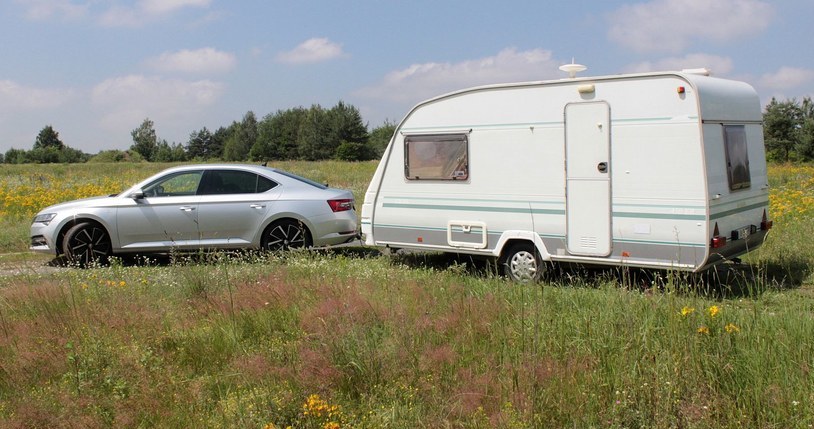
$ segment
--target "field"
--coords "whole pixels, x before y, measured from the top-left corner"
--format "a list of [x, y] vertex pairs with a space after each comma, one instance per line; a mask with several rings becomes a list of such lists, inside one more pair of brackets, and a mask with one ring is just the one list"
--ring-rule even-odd
[[[375, 250], [358, 247], [329, 251], [266, 255], [209, 254], [135, 261], [114, 260], [110, 266], [91, 269], [49, 267], [50, 259], [26, 252], [30, 217], [40, 208], [57, 201], [116, 192], [167, 166], [148, 164], [91, 164], [62, 166], [2, 166], [0, 178], [0, 427], [25, 428], [167, 427], [300, 428], [492, 428], [582, 427], [771, 428], [810, 428], [814, 423], [814, 256], [814, 167], [778, 165], [770, 167], [772, 230], [764, 246], [744, 259], [744, 265], [727, 267], [708, 276], [689, 277], [675, 273], [570, 270], [537, 285], [523, 286], [504, 281], [489, 263], [439, 255], [382, 256]], [[355, 192], [358, 207], [376, 163], [292, 162], [279, 167]]]

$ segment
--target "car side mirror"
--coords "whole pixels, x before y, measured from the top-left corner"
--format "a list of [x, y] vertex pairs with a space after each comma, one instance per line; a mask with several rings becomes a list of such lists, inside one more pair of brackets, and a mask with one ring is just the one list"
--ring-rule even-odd
[[144, 191], [143, 190], [139, 190], [130, 194], [130, 198], [137, 200], [144, 199], [145, 197]]

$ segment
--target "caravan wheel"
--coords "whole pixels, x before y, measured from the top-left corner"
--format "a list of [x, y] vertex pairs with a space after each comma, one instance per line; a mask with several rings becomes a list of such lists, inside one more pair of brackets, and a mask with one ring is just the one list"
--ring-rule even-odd
[[542, 277], [545, 271], [545, 265], [536, 249], [532, 243], [525, 242], [514, 245], [504, 254], [503, 263], [504, 274], [512, 280], [521, 283], [530, 283], [539, 281]]

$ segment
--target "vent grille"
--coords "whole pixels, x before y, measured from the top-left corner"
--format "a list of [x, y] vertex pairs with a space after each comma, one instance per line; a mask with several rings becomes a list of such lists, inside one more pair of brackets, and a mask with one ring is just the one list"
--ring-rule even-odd
[[586, 249], [596, 249], [597, 247], [598, 241], [596, 237], [581, 237], [580, 240], [580, 247]]

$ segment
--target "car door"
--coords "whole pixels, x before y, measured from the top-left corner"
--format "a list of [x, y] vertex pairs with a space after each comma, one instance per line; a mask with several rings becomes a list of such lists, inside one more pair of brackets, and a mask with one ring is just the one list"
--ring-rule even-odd
[[203, 170], [195, 170], [170, 173], [152, 182], [143, 188], [141, 195], [119, 207], [117, 213], [118, 236], [123, 250], [139, 250], [148, 251], [168, 250], [174, 248], [193, 248], [199, 246], [198, 217], [198, 188], [203, 175]]
[[253, 172], [244, 170], [217, 169], [206, 172], [200, 192], [198, 222], [202, 247], [232, 248], [250, 246], [260, 230], [274, 202], [279, 196], [279, 185], [271, 179]]

